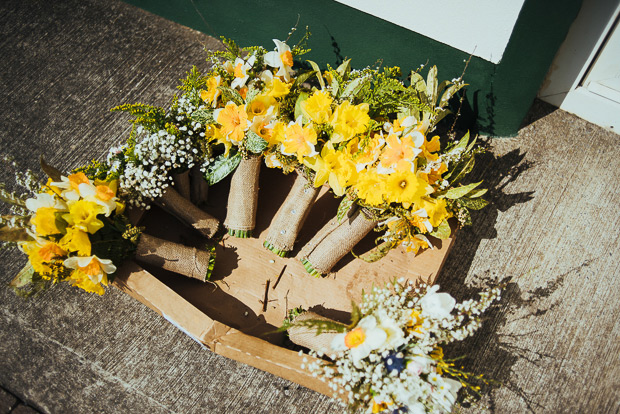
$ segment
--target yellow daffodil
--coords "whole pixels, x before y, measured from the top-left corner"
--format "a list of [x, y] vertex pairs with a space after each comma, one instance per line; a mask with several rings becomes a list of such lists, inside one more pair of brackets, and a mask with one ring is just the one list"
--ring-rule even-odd
[[276, 110], [277, 103], [276, 99], [270, 96], [266, 95], [257, 95], [247, 106], [247, 111], [248, 119], [252, 120], [256, 117], [264, 117], [269, 114], [273, 114]]
[[424, 196], [433, 191], [432, 187], [429, 186], [427, 182], [420, 178], [415, 174], [409, 171], [397, 171], [387, 176], [385, 188], [387, 201], [391, 202], [402, 203], [405, 208], [407, 208], [412, 204], [417, 202]]
[[445, 199], [435, 199], [428, 197], [423, 197], [415, 203], [417, 208], [422, 209], [427, 212], [429, 222], [433, 227], [437, 227], [442, 222], [447, 219], [453, 215], [447, 210], [447, 203]]
[[374, 134], [372, 138], [366, 142], [362, 148], [361, 145], [360, 138], [353, 138], [347, 145], [347, 149], [355, 163], [358, 172], [362, 170], [367, 166], [374, 163], [378, 158], [381, 153], [381, 149], [385, 142], [383, 138], [382, 134]]
[[330, 141], [325, 145], [321, 151], [321, 155], [311, 158], [305, 158], [303, 162], [310, 168], [316, 172], [313, 186], [318, 187], [328, 182], [330, 186], [336, 195], [341, 196], [345, 193], [346, 187], [354, 183], [357, 176], [355, 165], [351, 159], [347, 155], [340, 151], [335, 151]]
[[62, 216], [70, 225], [79, 230], [93, 234], [104, 226], [103, 222], [97, 218], [97, 215], [105, 212], [105, 208], [102, 206], [94, 202], [86, 200], [79, 200], [69, 204], [69, 213]]
[[91, 253], [91, 243], [87, 233], [84, 231], [71, 227], [67, 227], [65, 237], [64, 235], [60, 241], [60, 245], [64, 248], [81, 256], [89, 256]]
[[[116, 272], [116, 266], [108, 259], [101, 259], [94, 255], [92, 256], [76, 256], [70, 257], [64, 260], [64, 266], [71, 269], [75, 269], [84, 274], [94, 283], [101, 283], [107, 275]], [[107, 282], [107, 276], [106, 278], [106, 284]]]
[[432, 154], [440, 150], [440, 145], [439, 136], [435, 136], [429, 141], [424, 138], [424, 142], [421, 148], [423, 152], [423, 156], [429, 161], [435, 161], [439, 158], [438, 154]]
[[276, 39], [273, 39], [277, 50], [269, 52], [264, 55], [264, 62], [271, 67], [279, 69], [278, 70], [275, 75], [283, 78], [285, 82], [290, 82], [291, 76], [294, 72], [292, 69], [293, 63], [293, 56], [290, 47], [285, 43]]
[[350, 140], [356, 135], [365, 132], [368, 126], [370, 119], [368, 115], [369, 106], [366, 102], [358, 105], [351, 105], [349, 101], [345, 101], [337, 107], [330, 123], [334, 126], [334, 131], [331, 140], [332, 142], [337, 143]]
[[208, 79], [206, 83], [207, 89], [205, 90], [201, 90], [200, 95], [201, 99], [208, 104], [215, 108], [217, 107], [217, 103], [218, 99], [222, 92], [218, 88], [221, 84], [221, 78], [218, 74], [218, 76], [213, 76]]
[[370, 169], [368, 170], [363, 170], [358, 173], [357, 179], [353, 187], [357, 192], [358, 197], [370, 205], [379, 205], [383, 203], [383, 198], [385, 183], [384, 175], [379, 175], [375, 169]]
[[265, 126], [264, 128], [269, 130], [262, 135], [257, 132], [261, 137], [267, 141], [269, 147], [280, 144], [284, 141], [285, 137], [285, 132], [287, 125], [282, 122], [276, 122]]
[[87, 292], [91, 293], [95, 293], [101, 296], [105, 293], [105, 291], [102, 285], [108, 286], [108, 280], [107, 275], [103, 276], [100, 283], [95, 283], [90, 279], [88, 275], [78, 270], [74, 270], [71, 275], [70, 278], [72, 285], [82, 289]]
[[61, 233], [60, 229], [58, 228], [56, 223], [58, 210], [54, 208], [50, 207], [41, 207], [37, 209], [35, 215], [31, 219], [31, 224], [33, 224], [35, 228], [36, 233], [40, 236], [47, 236]]
[[300, 104], [301, 109], [304, 115], [313, 122], [317, 124], [320, 124], [328, 122], [332, 114], [331, 103], [332, 105], [333, 100], [329, 93], [325, 91], [315, 91], [311, 96]]
[[243, 139], [246, 131], [249, 127], [248, 117], [245, 109], [243, 105], [237, 105], [230, 101], [225, 107], [214, 111], [214, 118], [221, 126], [220, 131], [225, 138], [235, 145], [239, 145]]
[[[24, 242], [19, 244], [19, 248], [28, 256], [28, 260], [34, 271], [38, 273], [45, 278], [49, 279], [49, 275], [51, 271], [49, 264], [49, 262], [53, 257], [48, 260], [41, 256], [41, 250], [45, 245], [43, 240], [39, 241], [35, 240], [34, 241]], [[48, 258], [48, 251], [44, 251], [44, 252]]]
[[421, 234], [416, 234], [406, 238], [401, 241], [401, 245], [404, 247], [407, 252], [412, 252], [416, 255], [420, 249], [424, 249], [429, 248], [433, 249], [432, 245], [427, 237]]
[[285, 135], [281, 145], [280, 151], [285, 155], [295, 155], [300, 163], [304, 157], [312, 157], [318, 154], [315, 149], [315, 146], [317, 142], [317, 134], [313, 127], [309, 124], [304, 127], [301, 124], [301, 118], [296, 122], [291, 122], [285, 130]]
[[381, 167], [386, 170], [390, 170], [407, 171], [411, 172], [415, 171], [415, 158], [421, 153], [420, 149], [416, 148], [414, 143], [410, 136], [400, 137], [396, 135], [392, 134], [387, 137], [385, 146], [379, 158]]
[[[442, 178], [442, 174], [448, 170], [447, 165], [442, 162], [432, 166], [429, 172], [421, 172], [419, 173], [422, 178], [426, 180], [429, 184], [433, 185]], [[428, 167], [424, 170], [428, 170], [429, 166]]]
[[431, 233], [433, 230], [433, 226], [428, 219], [428, 212], [423, 208], [411, 213], [411, 217], [409, 221], [410, 221], [411, 225], [417, 228], [422, 232], [426, 232]]
[[275, 98], [280, 98], [286, 96], [289, 92], [292, 84], [290, 83], [283, 82], [280, 78], [276, 77], [274, 78], [273, 74], [270, 70], [266, 70], [261, 73], [260, 79], [265, 83], [265, 91], [266, 95]]
[[252, 68], [256, 60], [256, 55], [251, 55], [247, 61], [237, 57], [233, 65], [233, 70], [234, 78], [231, 84], [231, 88], [240, 88], [244, 87], [246, 83], [249, 78], [249, 72]]

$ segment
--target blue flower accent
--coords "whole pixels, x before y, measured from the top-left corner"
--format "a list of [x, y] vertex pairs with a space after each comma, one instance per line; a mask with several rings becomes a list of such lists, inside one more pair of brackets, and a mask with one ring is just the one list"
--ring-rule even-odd
[[396, 373], [400, 373], [406, 368], [406, 363], [402, 352], [398, 352], [392, 351], [387, 357], [383, 357], [384, 364], [389, 374], [391, 374], [394, 370]]

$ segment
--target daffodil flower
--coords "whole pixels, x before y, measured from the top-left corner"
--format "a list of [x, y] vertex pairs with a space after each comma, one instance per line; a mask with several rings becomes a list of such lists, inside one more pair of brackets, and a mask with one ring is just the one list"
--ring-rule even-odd
[[377, 169], [370, 169], [368, 170], [363, 170], [358, 173], [357, 179], [353, 187], [357, 192], [358, 197], [367, 203], [374, 206], [382, 204], [384, 201], [383, 197], [385, 190], [385, 183], [384, 176], [377, 173]]
[[88, 276], [89, 279], [94, 283], [101, 283], [104, 277], [116, 271], [116, 266], [108, 259], [101, 259], [95, 255], [83, 257], [81, 256], [76, 256], [70, 257], [64, 260], [64, 266], [68, 268], [78, 270]]
[[421, 231], [431, 233], [433, 230], [433, 226], [428, 219], [428, 215], [427, 211], [423, 208], [415, 211], [411, 213], [412, 218], [411, 218], [410, 222]]
[[406, 252], [411, 252], [415, 254], [421, 249], [425, 249], [427, 248], [434, 249], [429, 239], [425, 236], [421, 234], [415, 234], [415, 235], [407, 237], [401, 241], [401, 245], [405, 248]]
[[93, 234], [104, 226], [103, 222], [96, 217], [105, 212], [105, 208], [102, 206], [94, 202], [86, 200], [79, 200], [69, 203], [69, 213], [62, 215], [63, 219], [71, 226], [83, 231]]
[[303, 163], [316, 172], [313, 186], [318, 187], [328, 182], [331, 188], [338, 197], [344, 195], [347, 186], [354, 184], [357, 174], [355, 166], [353, 162], [347, 155], [340, 151], [336, 151], [330, 141], [323, 148], [319, 157], [304, 158]]
[[299, 117], [296, 122], [291, 122], [286, 129], [284, 138], [282, 142], [280, 151], [285, 155], [295, 155], [300, 163], [306, 157], [313, 157], [319, 153], [315, 150], [315, 146], [317, 143], [317, 134], [311, 124], [302, 127], [301, 117]]
[[207, 79], [207, 90], [201, 90], [200, 95], [201, 99], [214, 108], [218, 107], [217, 106], [218, 99], [221, 94], [220, 88], [218, 88], [221, 84], [221, 78], [218, 74], [218, 76], [213, 76]]
[[369, 355], [373, 350], [377, 350], [383, 346], [387, 338], [386, 331], [377, 326], [377, 320], [373, 315], [369, 315], [360, 320], [357, 326], [349, 332], [335, 335], [331, 345], [332, 349], [336, 351], [349, 351], [350, 355], [354, 362], [358, 362]]
[[402, 203], [405, 208], [409, 208], [410, 205], [418, 201], [423, 197], [432, 192], [433, 188], [425, 181], [410, 171], [396, 171], [388, 176], [386, 182], [386, 199], [390, 202]]
[[428, 197], [423, 197], [416, 202], [416, 208], [423, 209], [427, 212], [427, 216], [431, 226], [435, 227], [439, 226], [442, 222], [453, 215], [447, 210], [447, 203], [445, 199], [435, 199]]
[[215, 120], [222, 126], [220, 130], [223, 136], [235, 145], [239, 145], [244, 138], [245, 134], [250, 125], [246, 111], [243, 105], [237, 105], [232, 102], [228, 102], [224, 108], [216, 109], [213, 115]]
[[53, 195], [48, 193], [39, 193], [33, 198], [27, 199], [25, 203], [27, 208], [31, 211], [36, 212], [39, 208], [43, 207], [52, 208], [60, 211], [67, 210], [67, 206], [65, 202], [59, 199]]
[[62, 197], [66, 200], [71, 201], [75, 200], [79, 200], [81, 196], [80, 185], [88, 186], [93, 184], [91, 182], [88, 178], [83, 172], [79, 172], [74, 174], [70, 174], [68, 177], [62, 176], [60, 182], [52, 182], [51, 184], [56, 187], [62, 190]]
[[403, 329], [391, 318], [387, 314], [382, 308], [375, 313], [375, 316], [378, 321], [378, 328], [382, 329], [386, 334], [386, 338], [382, 348], [389, 350], [395, 349], [405, 343], [405, 337]]
[[386, 140], [386, 145], [383, 149], [383, 151], [379, 158], [381, 167], [385, 169], [415, 172], [415, 159], [422, 151], [421, 149], [417, 148], [411, 136], [400, 137], [395, 134], [390, 134]]
[[290, 47], [285, 43], [276, 39], [273, 39], [277, 50], [269, 52], [264, 55], [264, 62], [271, 67], [279, 69], [278, 70], [275, 75], [282, 77], [286, 82], [290, 82], [291, 76], [294, 72], [292, 69], [293, 63], [293, 56]]
[[260, 78], [265, 84], [265, 91], [268, 96], [275, 98], [279, 98], [285, 96], [289, 93], [292, 84], [281, 81], [280, 78], [273, 76], [273, 72], [270, 70], [266, 70], [261, 73]]
[[245, 85], [249, 78], [249, 74], [248, 73], [252, 68], [256, 60], [256, 55], [251, 55], [247, 61], [237, 57], [233, 65], [233, 70], [234, 78], [231, 84], [231, 88], [241, 88]]
[[356, 135], [365, 132], [368, 126], [370, 119], [368, 115], [369, 106], [366, 102], [358, 105], [351, 105], [349, 101], [343, 101], [336, 109], [330, 122], [334, 129], [331, 139], [332, 143], [337, 143], [347, 141], [351, 139]]
[[306, 117], [316, 124], [320, 124], [328, 122], [331, 117], [332, 113], [331, 105], [333, 100], [327, 91], [315, 91], [311, 96], [300, 104], [301, 111]]

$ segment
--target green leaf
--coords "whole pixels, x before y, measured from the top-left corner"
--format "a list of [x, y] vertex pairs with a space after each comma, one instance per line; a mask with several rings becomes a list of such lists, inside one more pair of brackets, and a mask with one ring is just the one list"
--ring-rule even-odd
[[490, 203], [486, 200], [481, 198], [477, 198], [471, 199], [473, 198], [464, 197], [459, 200], [459, 204], [469, 209], [474, 210], [479, 210], [483, 208], [489, 204]]
[[362, 78], [357, 78], [350, 82], [345, 88], [342, 92], [341, 98], [355, 98], [356, 96], [364, 87], [370, 80], [370, 78], [364, 77]]
[[253, 131], [249, 131], [246, 133], [245, 144], [246, 148], [251, 152], [255, 154], [259, 154], [267, 148], [268, 144], [265, 140]]
[[[470, 172], [473, 168], [475, 164], [475, 159], [472, 155], [464, 164], [460, 162], [459, 166], [463, 165], [459, 171], [458, 166], [451, 172], [450, 176], [454, 173], [457, 172], [455, 177], [449, 181], [452, 185], [456, 184]], [[448, 179], [449, 177], [445, 177], [444, 179]]]
[[315, 75], [318, 72], [315, 70], [311, 71], [308, 71], [298, 75], [295, 80], [294, 85], [291, 89], [293, 89], [299, 85], [303, 84], [303, 83], [311, 77]]
[[474, 189], [465, 196], [472, 199], [475, 198], [480, 197], [485, 194], [488, 190], [489, 189]]
[[449, 225], [447, 220], [445, 220], [440, 223], [438, 227], [434, 229], [434, 231], [430, 233], [431, 236], [444, 240], [449, 238], [451, 234], [451, 230], [450, 225]]
[[199, 122], [204, 125], [206, 125], [214, 123], [215, 121], [213, 117], [213, 110], [209, 109], [201, 109], [192, 113], [191, 118], [194, 121]]
[[386, 241], [366, 253], [359, 256], [358, 257], [366, 262], [370, 263], [375, 262], [381, 259], [387, 255], [387, 253], [395, 247], [395, 243]]
[[438, 86], [437, 73], [437, 66], [432, 66], [429, 71], [427, 77], [426, 88], [426, 92], [430, 102], [433, 105], [435, 105], [437, 101], [437, 90]]
[[6, 242], [10, 242], [27, 241], [32, 239], [27, 233], [26, 229], [21, 228], [17, 228], [6, 226], [2, 226], [0, 229], [0, 241]]
[[226, 156], [222, 155], [218, 157], [209, 165], [205, 174], [205, 178], [210, 186], [215, 184], [223, 179], [235, 170], [241, 161], [242, 157], [240, 153], [237, 153], [231, 156]]
[[306, 61], [311, 65], [311, 66], [316, 73], [321, 89], [325, 89], [325, 83], [322, 74], [318, 65], [318, 64], [313, 61], [309, 60]]
[[66, 229], [68, 225], [67, 221], [63, 218], [63, 215], [67, 213], [65, 212], [57, 212], [59, 211], [55, 212], [55, 224], [58, 229], [60, 233], [66, 233]]
[[9, 286], [15, 289], [21, 288], [33, 282], [34, 270], [31, 264], [29, 262], [13, 279], [9, 284]]
[[451, 152], [458, 149], [465, 149], [467, 146], [469, 139], [469, 130], [461, 139], [457, 145], [452, 149], [451, 148]]
[[482, 183], [482, 180], [480, 182], [454, 188], [445, 191], [440, 193], [437, 193], [439, 198], [458, 199], [465, 196], [471, 191]]
[[245, 102], [249, 103], [253, 101], [255, 97], [259, 95], [260, 91], [260, 90], [256, 88], [252, 85], [250, 85], [247, 92], [245, 100]]
[[41, 168], [52, 180], [57, 182], [61, 181], [61, 178], [62, 174], [59, 170], [54, 167], [50, 165], [44, 160], [43, 156], [40, 156], [40, 164]]
[[351, 324], [347, 327], [350, 329], [354, 328], [359, 322], [362, 319], [363, 315], [360, 309], [356, 303], [352, 300], [351, 303]]
[[223, 97], [222, 101], [227, 103], [227, 102], [231, 101], [235, 103], [237, 105], [243, 105], [244, 101], [242, 97], [237, 90], [233, 89], [229, 87], [221, 86], [217, 87], [222, 93], [222, 97]]
[[336, 71], [340, 76], [344, 78], [349, 72], [351, 67], [350, 66], [351, 59], [346, 59], [336, 70]]
[[353, 199], [347, 196], [345, 196], [341, 201], [338, 208], [337, 213], [337, 219], [339, 223], [344, 219], [354, 203], [355, 203], [356, 199]]
[[302, 109], [301, 108], [301, 103], [308, 99], [309, 95], [309, 94], [305, 92], [301, 92], [295, 104], [295, 108], [294, 115], [296, 120], [300, 116], [302, 116], [302, 120], [305, 124], [308, 120], [303, 113]]

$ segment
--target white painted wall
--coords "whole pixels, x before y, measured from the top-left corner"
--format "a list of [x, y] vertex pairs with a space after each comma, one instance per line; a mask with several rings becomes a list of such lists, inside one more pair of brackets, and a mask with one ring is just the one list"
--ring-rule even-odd
[[341, 3], [362, 11], [438, 41], [470, 54], [480, 57], [493, 63], [499, 63], [506, 47], [520, 11], [525, 0], [339, 0], [335, 0]]

